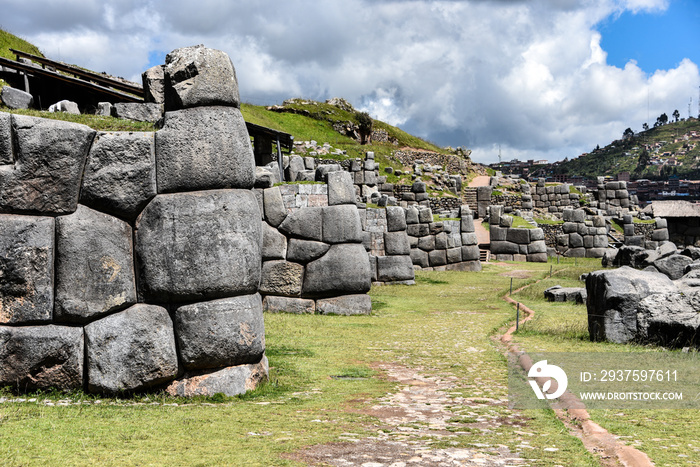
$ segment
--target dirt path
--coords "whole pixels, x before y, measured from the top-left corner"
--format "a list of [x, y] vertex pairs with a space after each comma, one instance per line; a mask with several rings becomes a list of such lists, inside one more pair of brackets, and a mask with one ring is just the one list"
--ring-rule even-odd
[[488, 176], [477, 176], [469, 182], [468, 186], [471, 187], [487, 186], [489, 185], [490, 177]]
[[315, 465], [382, 467], [403, 467], [411, 465], [450, 466], [531, 466], [529, 459], [523, 459], [503, 445], [480, 444], [469, 447], [449, 447], [435, 448], [435, 444], [446, 445], [463, 433], [473, 430], [494, 429], [503, 424], [525, 426], [526, 421], [516, 418], [489, 419], [469, 410], [487, 405], [504, 405], [507, 401], [479, 399], [472, 400], [454, 395], [453, 391], [458, 388], [457, 378], [451, 376], [429, 377], [422, 375], [420, 368], [412, 368], [392, 363], [376, 363], [374, 368], [383, 372], [389, 380], [398, 382], [400, 390], [379, 400], [377, 404], [361, 412], [377, 418], [378, 422], [373, 427], [376, 432], [375, 436], [363, 438], [353, 433], [345, 433], [344, 442], [312, 447], [296, 454], [293, 458]]

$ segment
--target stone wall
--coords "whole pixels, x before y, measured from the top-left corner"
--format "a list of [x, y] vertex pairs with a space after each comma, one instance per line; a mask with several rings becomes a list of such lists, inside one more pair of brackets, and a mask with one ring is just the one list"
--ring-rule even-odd
[[638, 205], [638, 201], [635, 196], [631, 198], [625, 181], [613, 181], [605, 182], [599, 177], [597, 191], [594, 192], [598, 204], [592, 204], [592, 207], [596, 207], [607, 213], [607, 215], [622, 215], [628, 210]]
[[694, 217], [670, 217], [666, 218], [670, 240], [678, 246], [700, 246], [700, 218]]
[[630, 215], [624, 215], [622, 218], [622, 224], [624, 231], [624, 244], [630, 246], [636, 246], [648, 249], [656, 249], [661, 243], [669, 240], [669, 232], [666, 219], [661, 218], [657, 218], [653, 224], [648, 224], [634, 223], [634, 218]]
[[185, 396], [222, 392], [230, 395], [245, 392], [267, 377], [262, 301], [258, 288], [261, 276], [263, 231], [259, 206], [252, 188], [255, 180], [254, 157], [241, 111], [234, 68], [227, 54], [199, 46], [175, 50], [166, 57], [166, 110], [163, 128], [154, 134], [98, 133], [83, 125], [18, 115], [0, 114], [0, 232], [0, 385], [22, 390], [54, 388], [112, 394], [165, 386], [171, 394]]
[[504, 214], [504, 206], [491, 205], [489, 209], [490, 249], [492, 255], [499, 261], [514, 261], [547, 262], [547, 248], [544, 233], [541, 228], [512, 228], [513, 217]]
[[[539, 180], [534, 190], [534, 194], [531, 195], [532, 207], [542, 209], [546, 209], [550, 212], [561, 212], [572, 207], [579, 207], [580, 201], [580, 195], [577, 193], [571, 193], [569, 184], [553, 185], [546, 186], [543, 180]], [[522, 209], [527, 209], [524, 205]], [[526, 202], [525, 198], [522, 202]]]
[[602, 216], [593, 216], [589, 219], [586, 218], [586, 212], [582, 209], [565, 209], [563, 213], [564, 224], [562, 226], [562, 233], [556, 236], [556, 248], [558, 253], [568, 257], [588, 257], [601, 258], [605, 254], [605, 250], [608, 246], [606, 221]]
[[364, 232], [364, 241], [365, 247], [369, 254], [373, 284], [377, 285], [392, 284], [403, 284], [410, 285], [415, 283], [415, 277], [412, 260], [411, 261], [409, 238], [406, 231], [406, 215], [404, 209], [398, 206], [387, 206], [386, 209], [379, 209], [369, 208], [360, 210], [360, 216]]
[[439, 222], [434, 222], [431, 208], [423, 206], [409, 206], [406, 210], [406, 226], [410, 247], [410, 256], [416, 268], [431, 270], [452, 270], [481, 271], [480, 255], [473, 223], [473, 214], [467, 206], [462, 206], [460, 212], [461, 220], [447, 220]]

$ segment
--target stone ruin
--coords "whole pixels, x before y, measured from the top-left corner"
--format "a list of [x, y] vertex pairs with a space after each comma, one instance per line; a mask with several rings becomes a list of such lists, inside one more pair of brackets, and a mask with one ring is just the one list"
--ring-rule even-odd
[[247, 391], [267, 377], [262, 297], [259, 290], [262, 268], [263, 231], [262, 216], [254, 191], [255, 169], [250, 140], [239, 107], [239, 94], [233, 66], [227, 54], [199, 46], [175, 50], [165, 58], [166, 110], [163, 128], [154, 134], [97, 132], [80, 124], [0, 113], [0, 261], [0, 385], [22, 390], [54, 388], [113, 394], [166, 386], [169, 393], [182, 396], [219, 393], [231, 395]]
[[491, 205], [489, 209], [489, 216], [490, 244], [491, 254], [495, 256], [498, 261], [547, 262], [547, 249], [544, 232], [541, 228], [512, 227], [513, 217], [505, 214], [503, 206]]

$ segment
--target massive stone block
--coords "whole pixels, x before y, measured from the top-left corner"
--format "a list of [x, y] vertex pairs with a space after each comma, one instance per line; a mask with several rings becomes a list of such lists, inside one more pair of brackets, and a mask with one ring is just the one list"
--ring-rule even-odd
[[595, 271], [588, 275], [586, 280], [588, 321], [591, 340], [606, 340], [618, 343], [624, 343], [637, 338], [637, 308], [640, 301], [651, 294], [660, 293], [676, 293], [677, 289], [673, 282], [663, 274], [636, 270], [624, 265], [620, 269]]
[[167, 110], [174, 110], [197, 106], [225, 106], [238, 107], [240, 102], [239, 90], [234, 67], [228, 55], [222, 51], [207, 48], [202, 45], [198, 45], [174, 50], [166, 56], [164, 72], [165, 82], [165, 102]]
[[55, 388], [62, 390], [81, 389], [83, 382], [83, 328], [52, 325], [43, 326], [0, 326], [0, 383], [0, 387], [9, 386], [22, 391]]
[[302, 280], [304, 272], [304, 266], [297, 263], [280, 260], [264, 262], [262, 268], [262, 275], [259, 289], [261, 294], [270, 295], [280, 295], [293, 297], [301, 295], [302, 287]]
[[384, 247], [387, 255], [410, 255], [410, 246], [408, 237], [405, 231], [397, 231], [391, 232], [384, 232]]
[[227, 396], [235, 396], [256, 388], [260, 382], [267, 380], [269, 368], [267, 358], [263, 357], [259, 363], [234, 366], [209, 373], [192, 375], [186, 374], [168, 386], [165, 390], [172, 396], [179, 397], [210, 396], [221, 393]]
[[156, 194], [156, 183], [154, 141], [153, 133], [121, 132], [108, 133], [100, 132], [96, 137], [90, 150], [84, 176], [80, 199], [81, 203], [107, 213], [129, 220], [134, 220], [147, 204]]
[[387, 256], [377, 257], [377, 279], [384, 282], [405, 281], [413, 281], [415, 278], [413, 267], [413, 263], [410, 256], [406, 255], [400, 256]]
[[262, 223], [263, 235], [262, 256], [263, 260], [281, 259], [285, 259], [287, 254], [287, 238], [276, 229], [265, 222]]
[[155, 135], [157, 183], [159, 193], [232, 188], [253, 188], [255, 180], [255, 165], [253, 152], [245, 122], [239, 110], [232, 107], [198, 107], [165, 113], [165, 126]]
[[314, 314], [316, 310], [315, 300], [310, 299], [294, 298], [290, 297], [274, 296], [270, 295], [265, 297], [263, 300], [263, 311], [266, 312], [277, 313], [282, 312], [296, 314]]
[[54, 304], [54, 218], [10, 215], [0, 215], [0, 324], [29, 324], [51, 321]]
[[84, 125], [67, 122], [17, 115], [12, 116], [16, 147], [14, 166], [0, 169], [0, 212], [9, 213], [23, 213], [45, 215], [69, 214], [77, 208], [81, 180], [89, 148], [96, 132]]
[[174, 319], [179, 351], [182, 364], [186, 370], [218, 368], [259, 362], [264, 353], [265, 345], [262, 300], [259, 294], [248, 295], [182, 306], [175, 311]]
[[362, 228], [358, 210], [354, 205], [340, 205], [338, 206], [328, 206], [322, 208], [322, 238], [324, 242], [332, 244], [337, 243], [362, 243]]
[[637, 312], [638, 338], [642, 342], [674, 347], [681, 347], [700, 344], [700, 338], [697, 334], [700, 330], [700, 292], [696, 289], [690, 289], [681, 293], [661, 294], [653, 294], [641, 299]]
[[337, 244], [331, 246], [327, 253], [322, 257], [307, 264], [302, 291], [302, 295], [311, 297], [344, 294], [362, 294], [368, 292], [371, 286], [371, 274], [368, 256], [362, 244]]
[[264, 190], [263, 195], [264, 215], [267, 222], [274, 227], [278, 227], [284, 221], [287, 216], [287, 212], [284, 203], [279, 187], [273, 187]]
[[293, 212], [287, 216], [279, 226], [279, 230], [290, 236], [310, 240], [322, 241], [322, 207], [307, 207]]
[[12, 143], [12, 114], [4, 112], [0, 112], [0, 165], [6, 165], [13, 164], [14, 158]]
[[346, 204], [356, 205], [355, 195], [355, 191], [351, 174], [345, 171], [337, 171], [328, 174], [328, 205], [331, 206]]
[[152, 305], [138, 304], [120, 312], [108, 316], [85, 326], [86, 359], [88, 388], [91, 392], [108, 393], [112, 394], [122, 391], [140, 390], [172, 380], [178, 374], [178, 364], [173, 326], [170, 316], [164, 308]]
[[76, 213], [56, 218], [56, 284], [54, 317], [56, 322], [84, 323], [101, 315], [123, 309], [136, 303], [136, 291], [133, 261], [132, 229], [128, 224], [118, 219], [83, 206], [78, 206]]
[[317, 259], [324, 255], [331, 246], [322, 242], [292, 238], [288, 243], [287, 260], [304, 264]]
[[259, 208], [254, 194], [247, 190], [215, 190], [191, 193], [159, 195], [148, 205], [136, 222], [135, 249], [139, 274], [139, 294], [149, 300], [164, 303], [210, 300], [230, 296], [256, 293], [260, 279], [262, 231]]
[[405, 231], [407, 226], [406, 214], [403, 208], [399, 206], [386, 206], [387, 230], [390, 232]]

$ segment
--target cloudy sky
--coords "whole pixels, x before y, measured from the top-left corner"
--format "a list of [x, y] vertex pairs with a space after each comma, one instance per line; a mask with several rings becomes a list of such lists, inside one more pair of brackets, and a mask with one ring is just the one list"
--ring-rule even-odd
[[488, 163], [512, 158], [556, 160], [575, 156], [620, 137], [627, 126], [638, 132], [646, 121], [652, 126], [659, 114], [678, 110], [686, 118], [691, 97], [693, 115], [697, 115], [700, 84], [700, 3], [696, 0], [496, 0], [442, 1], [414, 0], [245, 0], [120, 0], [3, 0], [0, 27], [36, 44], [46, 56], [138, 81], [143, 70], [164, 62], [166, 53], [179, 47], [201, 44], [228, 52], [235, 64], [243, 101], [259, 105], [278, 104], [291, 96], [321, 100], [341, 96], [371, 115], [441, 145], [472, 148], [474, 161]]

